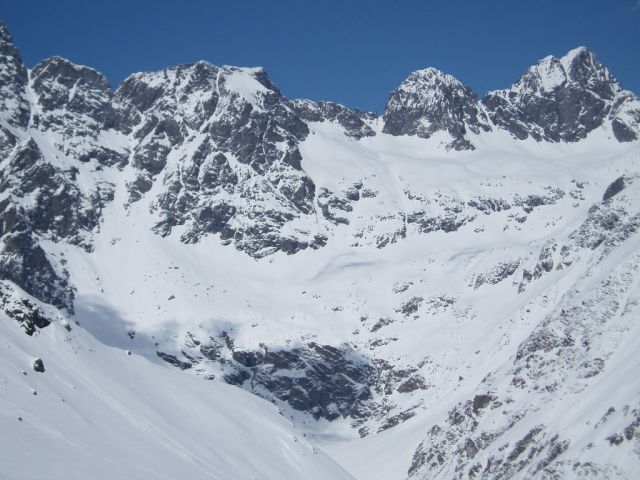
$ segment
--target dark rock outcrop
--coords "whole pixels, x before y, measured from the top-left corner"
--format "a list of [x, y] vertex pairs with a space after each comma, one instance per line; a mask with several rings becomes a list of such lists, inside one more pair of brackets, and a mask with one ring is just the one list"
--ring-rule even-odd
[[472, 90], [453, 77], [433, 68], [413, 72], [396, 90], [391, 93], [384, 112], [384, 125], [383, 132], [393, 135], [416, 135], [422, 138], [429, 138], [439, 132], [447, 133], [446, 146], [458, 150], [471, 150], [475, 148], [467, 137], [467, 132], [477, 133], [489, 131], [491, 127], [489, 120]]
[[571, 51], [561, 58], [550, 56], [543, 59], [528, 69], [520, 79], [509, 89], [490, 92], [482, 101], [495, 125], [510, 132], [513, 136], [520, 139], [530, 138], [554, 142], [575, 142], [584, 138], [592, 131], [606, 124], [610, 126], [619, 142], [637, 139], [637, 128], [640, 111], [629, 92], [624, 92], [617, 81], [592, 53], [582, 46]]
[[366, 137], [374, 136], [375, 134], [369, 123], [377, 118], [376, 114], [355, 109], [351, 109], [337, 103], [326, 101], [314, 102], [310, 100], [291, 100], [290, 105], [300, 118], [308, 122], [322, 122], [327, 121], [335, 123], [341, 126], [345, 135], [352, 138], [359, 139]]

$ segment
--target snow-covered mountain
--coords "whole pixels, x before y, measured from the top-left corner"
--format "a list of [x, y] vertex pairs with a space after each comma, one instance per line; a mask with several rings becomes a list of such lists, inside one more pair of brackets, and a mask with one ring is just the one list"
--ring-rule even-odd
[[622, 142], [637, 140], [639, 123], [638, 110], [638, 99], [631, 92], [623, 90], [617, 81], [592, 53], [583, 47], [578, 47], [559, 59], [553, 56], [546, 57], [533, 66], [510, 88], [489, 93], [483, 101], [493, 122], [501, 128], [507, 129], [511, 134], [520, 139], [529, 137], [555, 142], [561, 141], [574, 142], [586, 138], [589, 133], [604, 126], [609, 127], [616, 139]]
[[492, 130], [488, 116], [480, 104], [474, 92], [452, 76], [433, 68], [413, 72], [391, 95], [385, 108], [383, 132], [393, 135], [416, 135], [422, 138], [429, 138], [440, 131], [447, 134], [452, 138], [447, 147], [459, 150], [475, 148], [467, 136], [467, 131], [476, 134]]
[[261, 68], [218, 67], [204, 62], [132, 75], [114, 90], [99, 72], [54, 56], [27, 70], [5, 26], [0, 26], [0, 296], [2, 339], [0, 422], [3, 426], [0, 478], [86, 477], [98, 464], [107, 477], [272, 478], [634, 478], [640, 474], [640, 374], [638, 307], [640, 300], [640, 100], [622, 87], [588, 50], [579, 47], [561, 58], [547, 57], [531, 68], [511, 87], [479, 98], [457, 79], [431, 68], [412, 73], [390, 96], [383, 116], [325, 102], [286, 99]]
[[[104, 345], [81, 328], [59, 320], [58, 313], [34, 300], [32, 306], [55, 321], [37, 335], [26, 336], [4, 312], [0, 313], [3, 351], [0, 366], [0, 424], [3, 433], [0, 437], [1, 456], [0, 479], [83, 478], [172, 479], [179, 478], [222, 479], [271, 478], [347, 479], [352, 477], [311, 444], [271, 405], [239, 389], [216, 382], [207, 383], [156, 364], [143, 357]], [[23, 309], [24, 292], [10, 291], [2, 284], [4, 311]]]

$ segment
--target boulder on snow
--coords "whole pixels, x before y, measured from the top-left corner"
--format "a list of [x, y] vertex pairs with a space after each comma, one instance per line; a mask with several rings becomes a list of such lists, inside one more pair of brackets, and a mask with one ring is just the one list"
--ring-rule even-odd
[[43, 361], [41, 358], [36, 358], [33, 362], [33, 363], [32, 367], [34, 371], [40, 373], [44, 373], [45, 369]]

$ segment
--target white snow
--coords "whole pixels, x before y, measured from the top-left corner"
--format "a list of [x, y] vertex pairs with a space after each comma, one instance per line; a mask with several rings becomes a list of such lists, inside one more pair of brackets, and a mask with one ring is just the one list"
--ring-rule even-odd
[[[312, 445], [270, 404], [237, 388], [217, 382], [207, 382], [181, 373], [158, 360], [154, 362], [137, 354], [129, 355], [123, 350], [106, 346], [97, 341], [80, 326], [73, 325], [70, 333], [59, 323], [53, 324], [31, 338], [25, 335], [15, 322], [0, 313], [0, 479], [102, 479], [125, 478], [133, 480], [189, 478], [198, 479], [346, 479], [350, 477], [321, 451]], [[35, 356], [44, 359], [45, 373], [37, 373], [30, 368]]]
[[260, 105], [260, 94], [268, 93], [270, 91], [257, 80], [254, 76], [255, 73], [261, 69], [257, 68], [248, 68], [226, 67], [230, 72], [225, 75], [224, 83], [227, 90], [237, 93], [253, 104]]

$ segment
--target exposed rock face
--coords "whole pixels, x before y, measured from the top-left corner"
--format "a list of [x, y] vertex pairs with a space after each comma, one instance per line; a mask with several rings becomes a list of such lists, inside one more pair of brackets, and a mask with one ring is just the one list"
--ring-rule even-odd
[[336, 103], [327, 101], [314, 102], [310, 100], [293, 100], [289, 103], [301, 119], [312, 122], [322, 122], [327, 121], [335, 123], [341, 126], [345, 135], [352, 138], [359, 139], [366, 137], [374, 136], [375, 134], [369, 123], [377, 118], [376, 114], [348, 108]]
[[416, 135], [422, 138], [429, 138], [440, 131], [448, 134], [447, 147], [459, 150], [466, 150], [475, 148], [466, 136], [468, 131], [477, 134], [492, 129], [489, 121], [472, 90], [453, 77], [433, 68], [414, 72], [395, 90], [391, 94], [385, 108], [383, 132], [393, 135]]
[[[639, 138], [640, 105], [587, 50], [579, 49], [560, 59], [549, 57], [533, 67], [510, 89], [489, 94], [482, 102], [457, 79], [431, 68], [414, 73], [391, 94], [383, 118], [334, 103], [286, 99], [262, 69], [219, 67], [203, 62], [130, 76], [114, 92], [102, 74], [55, 56], [27, 71], [4, 26], [0, 30], [0, 307], [30, 336], [54, 322], [53, 306], [70, 316], [88, 292], [111, 301], [119, 294], [102, 290], [103, 251], [140, 255], [135, 243], [146, 237], [156, 258], [144, 259], [144, 298], [139, 302], [134, 288], [125, 292], [130, 317], [178, 314], [193, 332], [188, 335], [154, 332], [145, 352], [180, 369], [248, 389], [300, 417], [331, 420], [345, 418], [363, 435], [390, 428], [433, 407], [435, 401], [447, 402], [447, 411], [425, 434], [407, 474], [416, 477], [510, 478], [517, 472], [554, 474], [547, 468], [574, 445], [538, 418], [527, 402], [553, 403], [557, 391], [566, 399], [604, 372], [629, 325], [618, 320], [636, 313], [634, 300], [620, 306], [614, 292], [633, 293], [635, 238], [639, 229], [637, 174], [624, 168], [606, 170], [606, 182], [588, 172], [594, 188], [564, 167], [556, 183], [546, 171], [522, 182], [512, 171], [482, 173], [471, 163], [488, 160], [478, 151], [447, 170], [459, 157], [424, 158], [413, 142], [387, 136], [415, 135], [455, 150], [474, 150], [474, 138], [503, 129], [520, 139], [572, 143], [599, 129], [622, 142]], [[464, 367], [478, 374], [484, 352], [460, 350], [470, 330], [479, 344], [495, 338], [495, 358], [508, 359], [473, 390]], [[234, 269], [221, 261], [215, 268], [191, 275], [206, 260], [225, 251], [224, 245], [247, 253], [260, 275], [240, 271], [238, 283]], [[622, 427], [603, 436], [612, 449], [637, 441], [637, 414], [629, 407]], [[164, 247], [185, 261], [178, 279], [172, 267], [156, 279]], [[125, 327], [126, 352], [138, 353], [147, 332]], [[324, 247], [331, 241], [326, 257], [269, 255]], [[188, 307], [187, 292], [195, 305], [187, 321], [166, 304]], [[593, 285], [600, 268], [620, 263], [620, 269]], [[494, 301], [518, 312], [473, 309]], [[516, 158], [482, 164], [523, 168]], [[571, 372], [566, 386], [552, 377], [552, 372]], [[336, 327], [341, 337], [322, 338], [317, 332]], [[273, 275], [277, 293], [271, 297], [263, 291]], [[292, 264], [302, 275], [282, 280]], [[302, 158], [319, 138], [319, 153]], [[526, 316], [537, 301], [537, 322]], [[180, 291], [159, 293], [166, 282]], [[437, 358], [441, 344], [452, 347]], [[253, 310], [253, 297], [265, 302]], [[202, 288], [203, 278], [217, 285]], [[211, 294], [212, 303], [197, 303]]]
[[640, 139], [640, 99], [632, 93], [628, 91], [623, 91], [617, 94], [611, 106], [609, 117], [611, 121], [611, 128], [616, 139], [621, 142], [630, 142]]
[[22, 292], [12, 284], [12, 280], [8, 278], [0, 281], [0, 309], [17, 322], [27, 335], [31, 336], [35, 334], [38, 330], [49, 326], [54, 319], [50, 312], [46, 311], [30, 299]]
[[16, 147], [5, 163], [3, 177], [0, 181], [0, 192], [3, 198], [0, 202], [0, 240], [3, 245], [0, 255], [0, 269], [3, 278], [10, 279], [28, 292], [41, 300], [72, 312], [73, 291], [69, 286], [66, 273], [53, 266], [38, 243], [39, 235], [87, 246], [83, 233], [95, 226], [99, 217], [76, 187], [74, 171], [64, 172], [47, 162], [35, 142], [30, 139]]
[[69, 313], [73, 312], [73, 290], [69, 284], [68, 275], [64, 272], [60, 272], [50, 262], [45, 252], [31, 233], [24, 229], [17, 229], [2, 237], [2, 254], [0, 258], [0, 276], [4, 279], [10, 280], [39, 299], [60, 308], [66, 309]]
[[[18, 50], [14, 45], [7, 28], [4, 24], [0, 24], [0, 117], [13, 127], [24, 128], [29, 124], [30, 108], [26, 93], [26, 88], [28, 80], [28, 72], [22, 61]], [[0, 139], [0, 152], [4, 151], [2, 139]], [[1, 133], [7, 136], [7, 130], [3, 127]]]
[[[357, 360], [350, 358], [349, 351], [330, 346], [311, 343], [303, 348], [295, 348], [290, 350], [268, 351], [257, 355], [246, 352], [233, 352], [233, 359], [245, 368], [238, 371], [250, 373], [250, 388], [255, 392], [261, 392], [268, 397], [272, 396], [288, 404], [294, 409], [310, 413], [316, 418], [325, 418], [330, 420], [341, 417], [361, 418], [368, 413], [367, 403], [371, 400], [372, 394], [370, 388], [373, 381], [373, 368], [365, 359]], [[242, 379], [236, 375], [228, 379]]]
[[112, 89], [105, 77], [92, 68], [76, 65], [60, 57], [52, 57], [36, 65], [30, 73], [30, 84], [35, 96], [33, 111], [32, 127], [47, 132], [55, 147], [62, 153], [84, 162], [95, 160], [101, 165], [106, 166], [117, 165], [121, 167], [127, 163], [128, 154], [127, 150], [115, 148], [103, 139], [106, 134], [115, 137], [129, 133], [130, 127], [125, 120], [126, 113], [121, 105], [114, 101]]
[[[157, 355], [168, 363], [183, 370], [197, 369], [210, 379], [220, 376], [225, 382], [239, 386], [282, 406], [295, 411], [308, 413], [316, 419], [334, 420], [338, 418], [349, 418], [355, 427], [359, 427], [362, 435], [368, 434], [372, 424], [376, 425], [376, 429], [383, 430], [412, 417], [411, 413], [400, 408], [391, 401], [389, 396], [395, 392], [405, 394], [426, 388], [425, 379], [418, 373], [416, 368], [399, 368], [387, 362], [375, 360], [363, 355], [352, 347], [346, 344], [336, 346], [324, 345], [313, 342], [289, 348], [271, 348], [266, 345], [256, 351], [238, 348], [229, 333], [223, 332], [217, 336], [199, 339], [194, 333], [187, 332], [180, 353], [173, 354], [159, 351]], [[391, 412], [397, 417], [394, 422], [385, 416]]]
[[491, 92], [482, 101], [494, 125], [507, 130], [518, 139], [531, 137], [537, 140], [575, 142], [586, 137], [588, 133], [606, 124], [610, 125], [618, 141], [629, 141], [637, 138], [638, 106], [631, 94], [622, 90], [618, 82], [593, 54], [581, 46], [561, 58], [549, 56], [534, 65], [509, 89]]
[[258, 257], [280, 250], [292, 253], [309, 246], [318, 247], [320, 237], [314, 234], [282, 235], [282, 228], [286, 223], [312, 212], [315, 186], [301, 168], [298, 144], [308, 136], [308, 127], [294, 112], [263, 70], [213, 66], [204, 61], [156, 73], [132, 75], [117, 89], [116, 98], [129, 109], [131, 119], [135, 119], [132, 165], [137, 171], [136, 181], [129, 183], [130, 201], [136, 201], [146, 193], [159, 174], [165, 187], [152, 206], [160, 218], [154, 230], [161, 235], [169, 235], [175, 226], [184, 224], [187, 228], [181, 239], [186, 242], [196, 242], [204, 235], [213, 233], [240, 249]]
[[[101, 199], [107, 202], [108, 198], [87, 198], [79, 188], [76, 181], [77, 171], [72, 169], [65, 171], [48, 162], [32, 138], [17, 147], [9, 158], [5, 168], [6, 175], [0, 182], [0, 192], [9, 193], [17, 211], [21, 211], [27, 216], [25, 228], [29, 228], [35, 233], [45, 235], [55, 240], [63, 240], [90, 248], [90, 240], [84, 234], [97, 226], [99, 222], [99, 208]], [[14, 227], [9, 225], [7, 231]]]
[[619, 193], [625, 188], [625, 184], [624, 177], [619, 177], [613, 182], [609, 185], [603, 195], [603, 201], [608, 200], [613, 197]]

